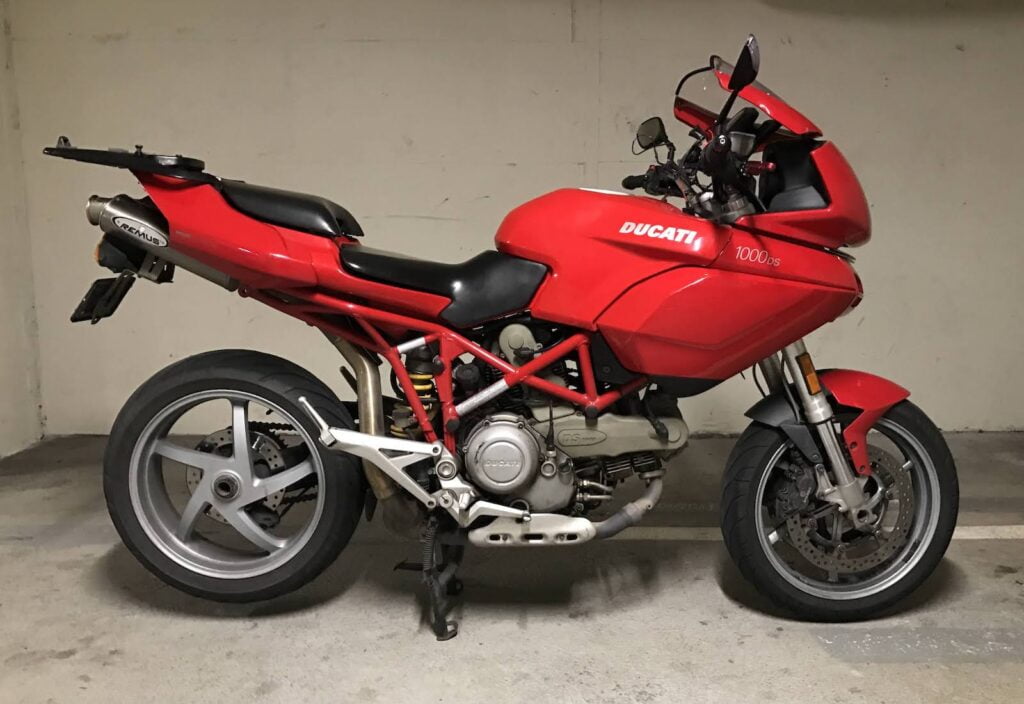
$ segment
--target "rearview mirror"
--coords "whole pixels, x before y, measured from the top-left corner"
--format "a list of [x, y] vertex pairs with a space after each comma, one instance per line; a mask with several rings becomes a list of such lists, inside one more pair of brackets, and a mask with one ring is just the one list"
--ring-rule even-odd
[[668, 143], [668, 139], [663, 121], [660, 117], [652, 117], [641, 123], [636, 132], [636, 140], [639, 147], [644, 150], [663, 145]]
[[755, 35], [749, 35], [741, 51], [727, 86], [730, 91], [737, 91], [741, 90], [755, 81], [759, 70], [759, 49]]

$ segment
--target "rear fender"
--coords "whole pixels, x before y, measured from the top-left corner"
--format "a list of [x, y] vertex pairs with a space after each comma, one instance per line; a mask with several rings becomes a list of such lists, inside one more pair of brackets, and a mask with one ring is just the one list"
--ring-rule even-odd
[[[870, 474], [866, 437], [868, 430], [892, 407], [909, 396], [909, 391], [884, 378], [864, 372], [838, 369], [819, 372], [819, 379], [837, 405], [859, 411], [858, 415], [843, 431], [844, 442], [859, 474]], [[748, 410], [745, 415], [756, 421], [782, 430], [799, 449], [813, 462], [821, 462], [820, 451], [807, 425], [801, 422], [785, 394], [777, 393], [763, 398]]]

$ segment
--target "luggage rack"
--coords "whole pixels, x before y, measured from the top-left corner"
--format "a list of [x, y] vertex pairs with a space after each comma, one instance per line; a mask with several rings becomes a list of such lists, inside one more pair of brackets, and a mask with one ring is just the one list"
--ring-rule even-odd
[[144, 152], [142, 145], [136, 145], [134, 152], [124, 149], [93, 149], [74, 147], [66, 136], [60, 136], [55, 147], [44, 148], [43, 153], [51, 156], [101, 165], [127, 169], [134, 172], [144, 172], [170, 176], [181, 179], [214, 185], [218, 185], [219, 181], [216, 177], [205, 172], [205, 162], [196, 158], [180, 155], [163, 155]]

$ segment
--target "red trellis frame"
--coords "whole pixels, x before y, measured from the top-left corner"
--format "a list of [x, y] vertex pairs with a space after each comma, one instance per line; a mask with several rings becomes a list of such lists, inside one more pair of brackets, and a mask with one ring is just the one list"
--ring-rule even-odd
[[[645, 385], [648, 379], [641, 377], [603, 394], [598, 393], [591, 359], [588, 334], [576, 333], [555, 345], [524, 365], [517, 367], [453, 331], [439, 324], [369, 307], [308, 289], [291, 289], [274, 292], [285, 298], [253, 290], [244, 290], [240, 293], [383, 356], [393, 368], [408, 403], [428, 442], [436, 442], [437, 436], [426, 410], [401, 359], [400, 346], [416, 337], [394, 344], [387, 340], [378, 325], [386, 325], [422, 333], [423, 344], [437, 343], [443, 368], [434, 378], [441, 407], [444, 442], [450, 451], [455, 451], [455, 437], [451, 421], [459, 419], [453, 396], [452, 363], [457, 357], [468, 353], [501, 371], [508, 388], [524, 384], [596, 413]], [[574, 352], [578, 355], [578, 367], [585, 393], [565, 388], [535, 375]], [[333, 323], [322, 316], [339, 315], [352, 319], [362, 330], [364, 335]]]

